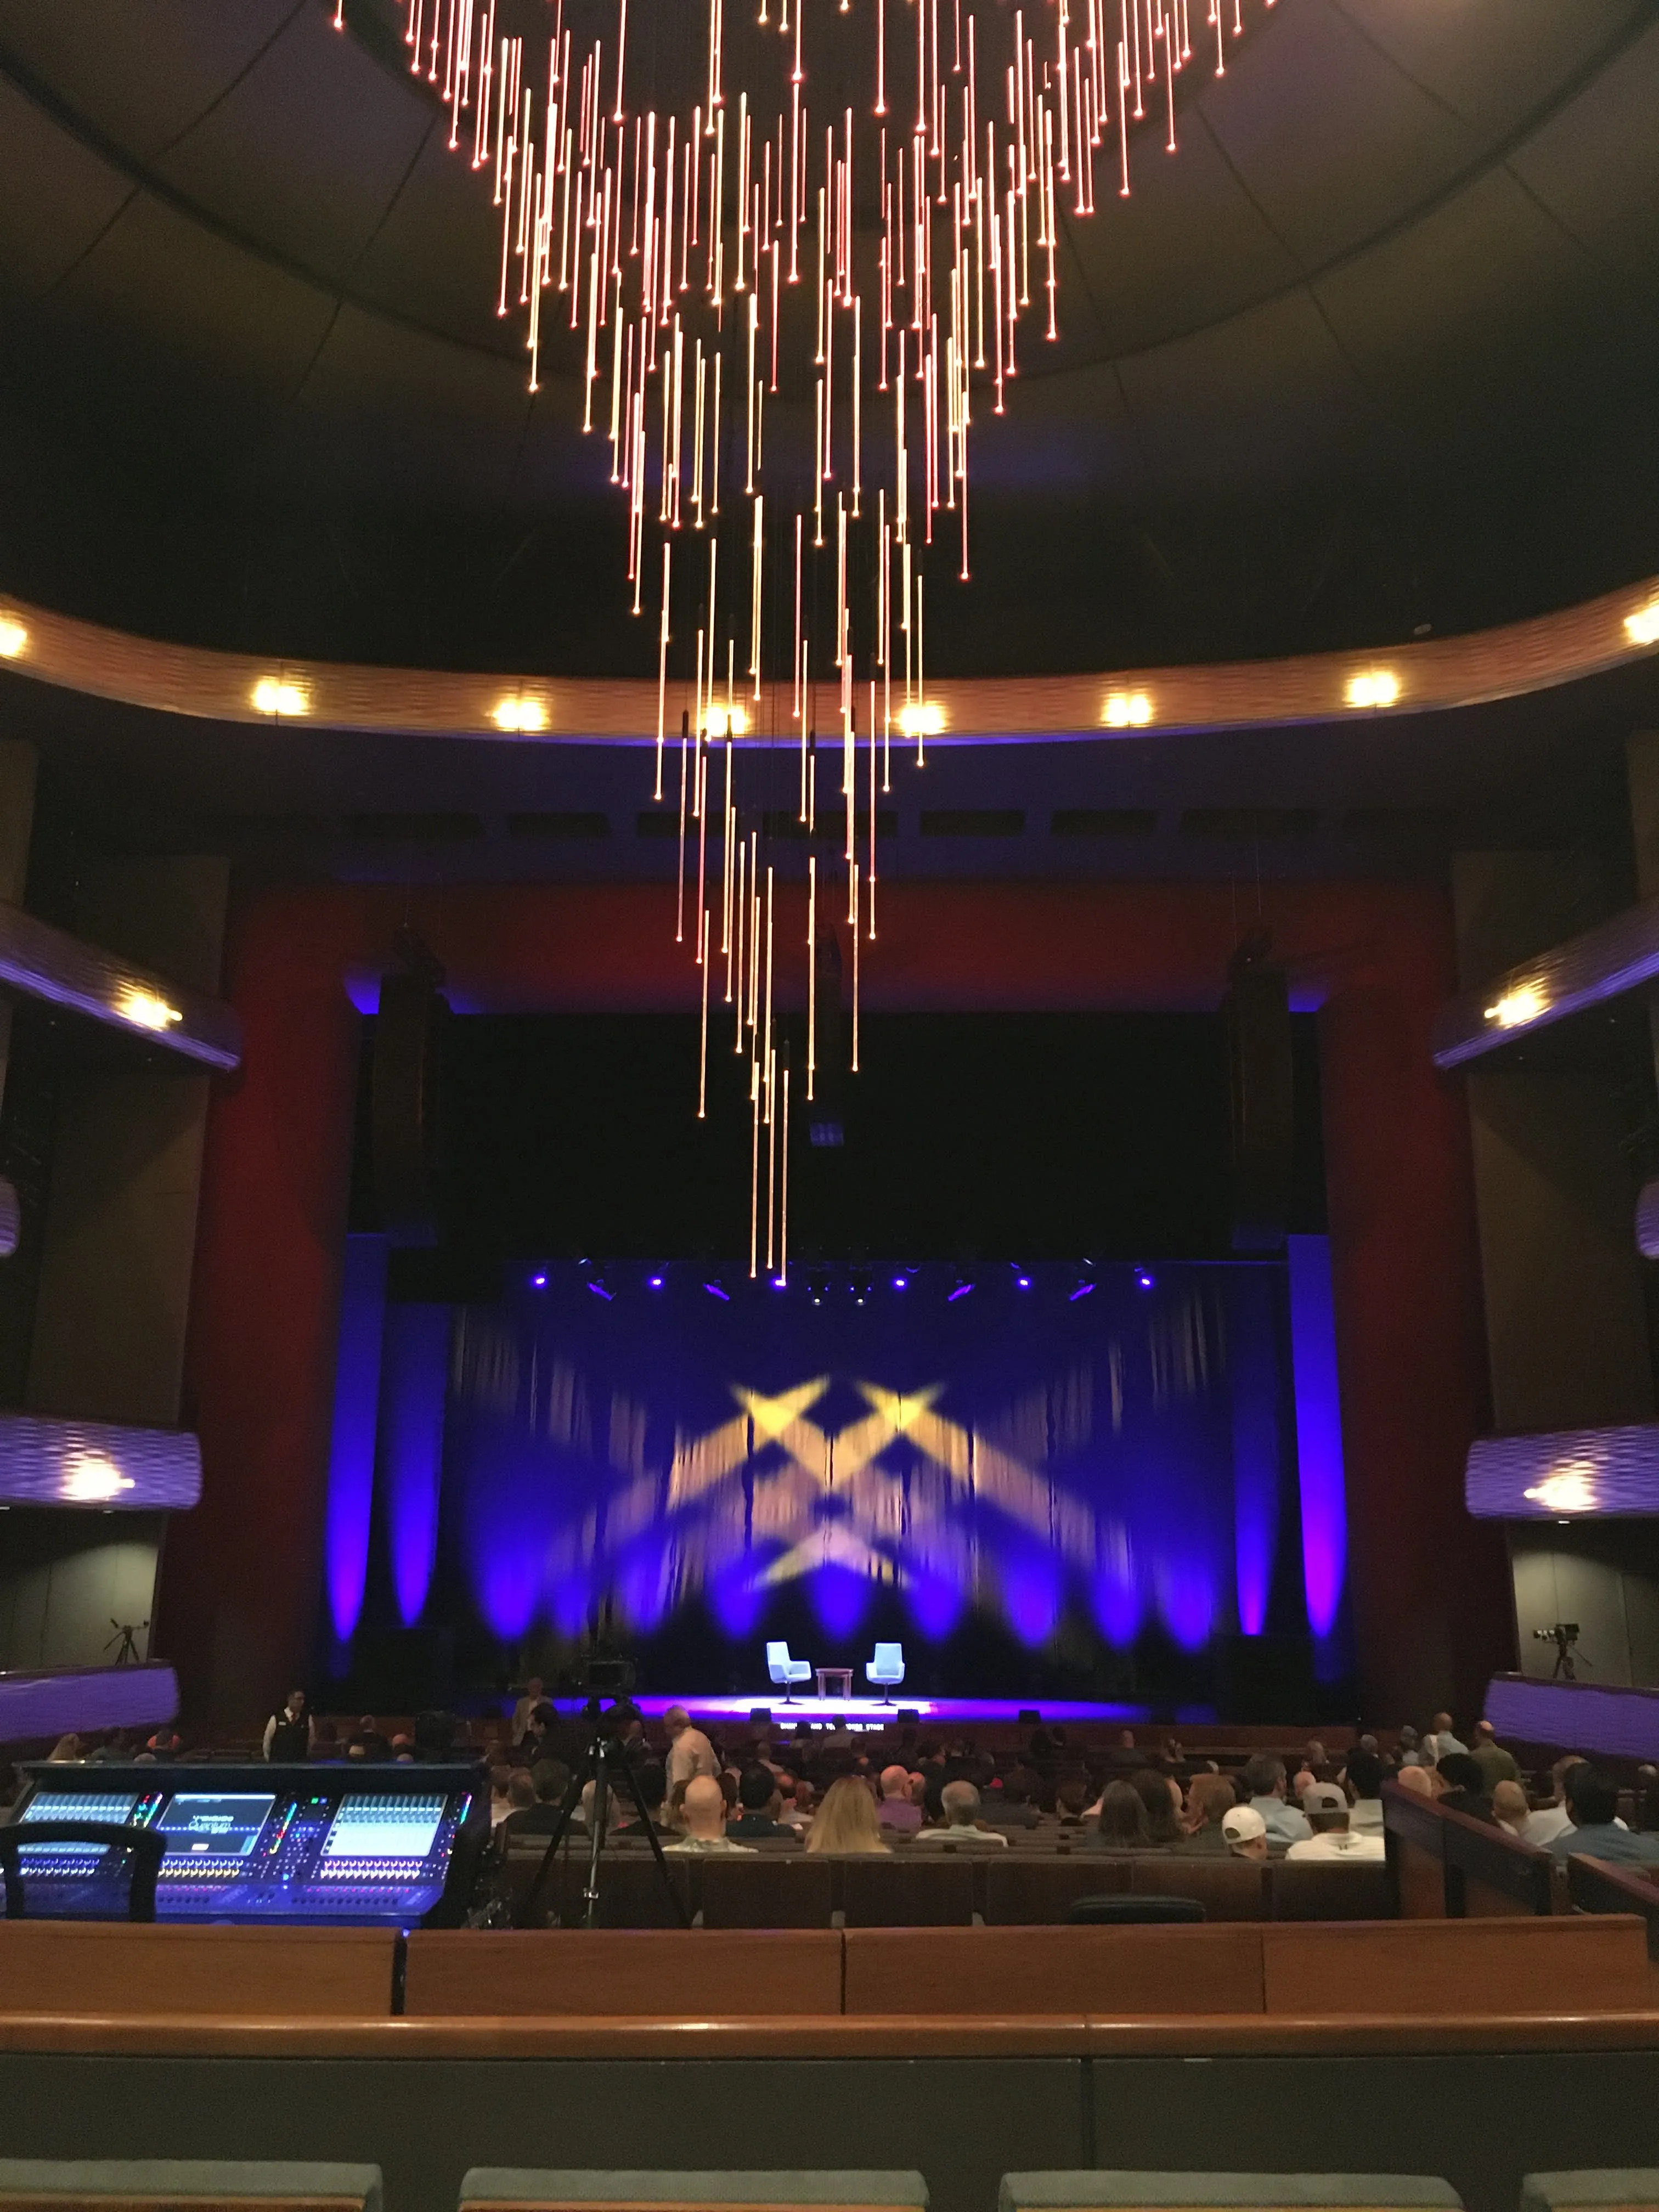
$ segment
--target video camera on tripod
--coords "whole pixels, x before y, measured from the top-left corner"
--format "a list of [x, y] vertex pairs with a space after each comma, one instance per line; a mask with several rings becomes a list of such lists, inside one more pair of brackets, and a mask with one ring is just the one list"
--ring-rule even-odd
[[1575, 1662], [1581, 1662], [1587, 1666], [1592, 1664], [1577, 1648], [1580, 1632], [1579, 1624], [1558, 1622], [1548, 1628], [1536, 1628], [1532, 1632], [1534, 1640], [1552, 1643], [1556, 1646], [1557, 1656], [1551, 1680], [1576, 1680]]
[[624, 1793], [634, 1807], [639, 1827], [649, 1844], [665, 1889], [682, 1926], [690, 1924], [682, 1899], [672, 1882], [660, 1841], [618, 1730], [619, 1719], [635, 1717], [627, 1702], [636, 1683], [635, 1662], [616, 1654], [586, 1654], [574, 1676], [575, 1692], [586, 1699], [584, 1713], [592, 1734], [587, 1750], [574, 1771], [539, 1869], [514, 1921], [519, 1928], [542, 1925], [546, 1893], [552, 1881], [556, 1856], [589, 1781], [595, 1786], [588, 1820], [588, 1875], [583, 1891], [583, 1925], [591, 1928], [598, 1924], [601, 1862], [613, 1795]]

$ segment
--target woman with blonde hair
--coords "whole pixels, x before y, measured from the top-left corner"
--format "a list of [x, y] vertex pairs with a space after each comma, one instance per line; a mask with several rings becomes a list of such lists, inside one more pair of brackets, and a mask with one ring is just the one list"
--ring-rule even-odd
[[805, 1846], [808, 1852], [842, 1854], [889, 1853], [890, 1846], [883, 1837], [875, 1801], [863, 1783], [849, 1775], [835, 1781], [825, 1793], [816, 1815]]

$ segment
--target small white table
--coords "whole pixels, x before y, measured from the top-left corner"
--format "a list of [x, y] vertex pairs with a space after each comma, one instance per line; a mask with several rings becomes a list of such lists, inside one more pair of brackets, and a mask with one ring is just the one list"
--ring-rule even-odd
[[853, 1669], [849, 1668], [819, 1667], [815, 1669], [817, 1695], [820, 1700], [827, 1700], [832, 1697], [850, 1701], [853, 1695]]

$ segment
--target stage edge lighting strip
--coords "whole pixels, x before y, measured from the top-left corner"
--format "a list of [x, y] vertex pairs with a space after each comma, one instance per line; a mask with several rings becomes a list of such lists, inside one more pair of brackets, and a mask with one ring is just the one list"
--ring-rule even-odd
[[1636, 1760], [1659, 1759], [1659, 1692], [1530, 1680], [1516, 1676], [1498, 1676], [1488, 1684], [1484, 1712], [1503, 1740]]
[[1659, 1514], [1659, 1423], [1644, 1423], [1603, 1428], [1490, 1437], [1475, 1440], [1466, 1462], [1465, 1500], [1470, 1515], [1483, 1518], [1562, 1520]]
[[1435, 1024], [1433, 1056], [1436, 1066], [1447, 1070], [1489, 1054], [1517, 1037], [1635, 990], [1659, 977], [1659, 898], [1632, 907], [1593, 929], [1510, 970], [1480, 991], [1462, 994], [1443, 1009]]
[[21, 994], [84, 1015], [222, 1073], [234, 1071], [241, 1063], [240, 1024], [232, 1008], [210, 997], [185, 990], [109, 952], [98, 950], [10, 905], [0, 903], [0, 983]]
[[[930, 744], [1136, 738], [1166, 732], [1251, 727], [1443, 711], [1520, 696], [1600, 674], [1659, 648], [1659, 578], [1551, 614], [1469, 635], [1400, 644], [1387, 655], [1389, 684], [1379, 684], [1375, 655], [1339, 653], [1240, 663], [1059, 677], [944, 680], [929, 677]], [[657, 679], [580, 681], [307, 662], [283, 663], [141, 638], [10, 601], [0, 611], [21, 643], [3, 659], [5, 668], [76, 692], [167, 714], [272, 726], [285, 724], [534, 743], [611, 741], [655, 745], [660, 700]], [[770, 717], [758, 709], [732, 737], [739, 749], [764, 743]], [[693, 684], [671, 689], [666, 708], [673, 723], [693, 706]], [[787, 723], [791, 687], [781, 689]]]
[[203, 1482], [198, 1439], [187, 1431], [127, 1426], [18, 1414], [0, 1415], [0, 1502], [15, 1504], [125, 1510], [187, 1510], [198, 1504]]
[[17, 1744], [103, 1729], [152, 1726], [173, 1719], [179, 1708], [177, 1680], [172, 1667], [141, 1665], [32, 1674], [0, 1674], [0, 1744]]

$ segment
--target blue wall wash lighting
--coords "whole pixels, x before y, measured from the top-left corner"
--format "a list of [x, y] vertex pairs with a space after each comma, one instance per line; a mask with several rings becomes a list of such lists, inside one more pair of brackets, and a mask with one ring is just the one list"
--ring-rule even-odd
[[348, 1642], [356, 1626], [363, 1600], [368, 1565], [385, 1310], [388, 1244], [384, 1237], [359, 1235], [346, 1238], [336, 1374], [325, 1528], [325, 1575], [331, 1623], [337, 1641]]
[[[1200, 1655], [1238, 1617], [1252, 1634], [1263, 1630], [1279, 1518], [1294, 1504], [1292, 1454], [1273, 1413], [1285, 1386], [1277, 1270], [1171, 1268], [1154, 1301], [1121, 1267], [1091, 1278], [1096, 1295], [1073, 1303], [1079, 1268], [1030, 1266], [1029, 1297], [951, 1302], [954, 1268], [887, 1265], [880, 1278], [904, 1280], [915, 1297], [870, 1298], [786, 1299], [733, 1271], [709, 1297], [595, 1302], [581, 1270], [550, 1265], [548, 1289], [459, 1314], [447, 1409], [434, 1402], [444, 1346], [414, 1348], [426, 1309], [391, 1309], [382, 1405], [403, 1399], [380, 1456], [401, 1616], [416, 1619], [430, 1574], [439, 1464], [459, 1575], [482, 1620], [497, 1637], [575, 1636], [602, 1619], [623, 1636], [818, 1634], [830, 1644], [878, 1632], [933, 1645], [974, 1619], [1012, 1645], [1053, 1656], [1156, 1639], [1166, 1654]], [[1335, 1583], [1341, 1583], [1339, 1453]], [[1234, 1308], [1246, 1280], [1261, 1311]]]
[[1293, 1236], [1286, 1239], [1291, 1310], [1291, 1354], [1307, 1615], [1315, 1638], [1316, 1668], [1322, 1679], [1333, 1679], [1346, 1670], [1337, 1629], [1346, 1577], [1346, 1486], [1329, 1243], [1326, 1237]]
[[202, 1487], [201, 1453], [197, 1437], [190, 1432], [21, 1414], [0, 1414], [0, 1504], [93, 1509], [106, 1511], [186, 1510], [197, 1505]]
[[425, 1607], [435, 1561], [451, 1331], [451, 1309], [446, 1305], [390, 1304], [386, 1310], [382, 1381], [380, 1456], [394, 1591], [403, 1626], [415, 1626]]
[[1273, 1276], [1263, 1268], [1240, 1268], [1231, 1276], [1229, 1306], [1232, 1409], [1236, 1590], [1239, 1630], [1247, 1637], [1260, 1637], [1266, 1629], [1278, 1540], [1282, 1440], [1279, 1434]]

